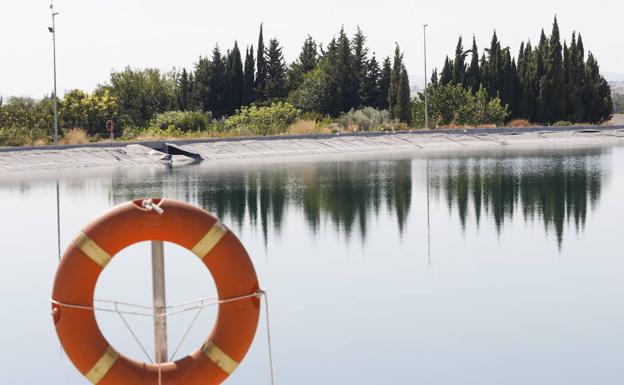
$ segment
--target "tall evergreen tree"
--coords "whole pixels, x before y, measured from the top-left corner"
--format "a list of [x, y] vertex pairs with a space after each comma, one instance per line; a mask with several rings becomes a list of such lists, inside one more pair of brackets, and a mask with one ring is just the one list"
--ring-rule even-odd
[[366, 64], [366, 72], [364, 82], [364, 88], [362, 94], [363, 96], [361, 102], [363, 106], [377, 107], [377, 102], [380, 98], [380, 84], [382, 73], [374, 53], [373, 53], [372, 57]]
[[191, 97], [191, 85], [188, 73], [185, 67], [183, 69], [178, 80], [178, 86], [179, 90], [178, 97], [178, 109], [182, 111], [186, 111], [190, 107], [191, 101], [190, 103]]
[[613, 104], [610, 87], [607, 81], [600, 74], [598, 65], [592, 53], [590, 51], [585, 66], [585, 77], [583, 97], [583, 102], [586, 107], [585, 120], [594, 123], [599, 123], [610, 118], [613, 112]]
[[439, 81], [437, 69], [435, 69], [432, 71], [432, 75], [430, 80], [430, 84], [434, 86], [438, 85], [439, 83]]
[[477, 92], [480, 86], [481, 82], [480, 70], [479, 65], [479, 54], [476, 39], [473, 34], [473, 40], [471, 52], [471, 62], [468, 68], [465, 79], [465, 86], [470, 89], [473, 94]]
[[403, 55], [400, 50], [398, 44], [396, 44], [395, 53], [393, 63], [392, 72], [390, 80], [390, 85], [388, 97], [388, 109], [390, 113], [390, 117], [393, 119], [398, 119], [400, 111], [399, 100], [399, 94], [401, 86], [401, 75], [403, 67]]
[[311, 36], [308, 36], [304, 42], [302, 49], [297, 61], [293, 62], [287, 72], [287, 87], [289, 91], [294, 90], [300, 86], [303, 81], [305, 75], [316, 67], [318, 63], [318, 55], [317, 44]]
[[547, 106], [547, 121], [554, 122], [564, 119], [566, 100], [565, 96], [564, 83], [563, 63], [562, 56], [562, 48], [560, 40], [560, 36], [557, 18], [555, 17], [552, 30], [549, 41], [548, 60], [546, 75], [546, 83], [545, 94]]
[[367, 84], [367, 77], [369, 68], [368, 65], [368, 49], [365, 45], [366, 37], [358, 26], [357, 31], [352, 41], [353, 53], [353, 72], [355, 76], [356, 90], [356, 95], [354, 103], [357, 107], [365, 104], [369, 97], [366, 93], [368, 91]]
[[255, 63], [253, 45], [250, 48], [246, 49], [243, 78], [242, 105], [249, 105], [254, 101]]
[[550, 118], [548, 101], [549, 101], [547, 78], [546, 79], [547, 65], [549, 54], [548, 40], [543, 30], [542, 31], [540, 37], [540, 41], [535, 53], [536, 57], [536, 72], [535, 74], [537, 90], [537, 100], [534, 118], [532, 120], [540, 122], [548, 122]]
[[304, 74], [312, 70], [317, 67], [318, 61], [318, 49], [316, 41], [312, 37], [308, 35], [303, 45], [302, 50], [299, 56], [299, 62], [303, 70]]
[[440, 77], [439, 82], [443, 85], [447, 85], [451, 83], [453, 78], [453, 62], [449, 59], [448, 55], [445, 59], [445, 62], [441, 74], [440, 72]]
[[199, 96], [198, 89], [198, 84], [194, 75], [194, 72], [190, 71], [188, 76], [189, 78], [189, 97], [188, 110], [197, 110], [202, 108], [201, 100]]
[[579, 33], [578, 38], [573, 33], [570, 49], [569, 67], [568, 74], [569, 79], [567, 80], [569, 93], [566, 111], [571, 121], [579, 122], [585, 119], [585, 108], [582, 97], [582, 90], [584, 89], [585, 77], [585, 54], [581, 35]]
[[206, 112], [211, 110], [210, 102], [212, 97], [210, 94], [210, 85], [212, 65], [209, 59], [201, 56], [195, 68], [195, 80], [194, 84], [195, 86], [193, 90], [194, 99], [197, 103], [197, 106]]
[[282, 50], [277, 39], [275, 37], [269, 41], [269, 46], [266, 52], [266, 72], [267, 76], [264, 98], [266, 100], [285, 97], [286, 95], [285, 79], [286, 73], [286, 67]]
[[455, 58], [453, 62], [452, 79], [452, 83], [457, 84], [464, 85], [464, 79], [466, 70], [465, 59], [465, 53], [463, 47], [462, 37], [460, 36], [457, 43], [455, 53]]
[[410, 87], [408, 75], [405, 65], [401, 65], [401, 69], [398, 89], [397, 96], [396, 114], [395, 118], [404, 123], [410, 124], [412, 120], [411, 117], [411, 104]]
[[383, 62], [380, 80], [379, 81], [379, 93], [377, 102], [375, 107], [379, 109], [389, 109], [389, 95], [390, 85], [392, 74], [392, 66], [390, 57], [386, 57]]
[[502, 87], [503, 69], [503, 56], [500, 43], [497, 36], [496, 31], [494, 31], [488, 52], [488, 59], [487, 72], [482, 72], [484, 75], [484, 80], [483, 82], [490, 98], [498, 97]]
[[357, 105], [357, 80], [354, 71], [353, 59], [350, 41], [342, 27], [336, 43], [336, 53], [334, 65], [335, 73], [337, 106], [338, 112], [346, 112]]
[[519, 111], [517, 116], [526, 119], [532, 119], [534, 115], [534, 109], [536, 97], [536, 86], [534, 80], [534, 56], [530, 40], [526, 45], [522, 44], [520, 49], [518, 67], [519, 78], [521, 91]]
[[254, 88], [255, 98], [259, 100], [264, 100], [267, 77], [267, 65], [265, 57], [265, 50], [263, 34], [263, 24], [261, 24], [259, 34], [257, 51], [256, 58], [257, 61], [256, 66], [256, 71], [255, 84]]
[[208, 80], [208, 84], [206, 96], [206, 111], [211, 111], [216, 118], [223, 116], [226, 112], [224, 97], [225, 92], [227, 71], [226, 63], [217, 44], [212, 53], [212, 57], [210, 61]]
[[232, 114], [235, 110], [239, 109], [242, 103], [242, 94], [244, 81], [242, 60], [239, 48], [236, 41], [233, 48], [228, 55], [228, 63], [226, 83], [224, 99], [225, 99], [225, 111], [227, 115]]

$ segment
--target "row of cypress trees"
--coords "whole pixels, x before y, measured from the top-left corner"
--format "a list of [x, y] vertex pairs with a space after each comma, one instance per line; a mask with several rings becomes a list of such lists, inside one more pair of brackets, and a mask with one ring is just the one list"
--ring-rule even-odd
[[178, 76], [178, 107], [182, 110], [198, 110], [211, 111], [215, 117], [233, 114], [240, 107], [254, 103], [260, 105], [286, 99], [289, 94], [301, 87], [314, 70], [321, 70], [331, 82], [323, 86], [329, 91], [322, 95], [324, 103], [314, 104], [314, 112], [336, 116], [351, 109], [367, 106], [389, 110], [393, 118], [406, 122], [410, 122], [410, 85], [402, 54], [397, 44], [393, 61], [387, 56], [380, 65], [374, 53], [369, 54], [364, 33], [359, 28], [351, 40], [342, 29], [327, 45], [325, 49], [310, 36], [305, 40], [298, 58], [287, 66], [279, 41], [273, 37], [265, 47], [263, 28], [261, 24], [256, 48], [250, 46], [245, 49], [244, 60], [237, 42], [224, 54], [218, 46], [213, 49], [211, 57], [200, 57], [193, 70], [183, 69]]
[[264, 101], [282, 98], [286, 95], [286, 66], [281, 47], [277, 39], [271, 39], [265, 48], [261, 25], [256, 57], [253, 46], [246, 48], [244, 63], [237, 41], [232, 49], [223, 54], [218, 45], [213, 48], [211, 57], [200, 57], [193, 71], [189, 72], [184, 68], [178, 77], [179, 95], [178, 105], [181, 110], [198, 110], [211, 111], [215, 117], [219, 117], [231, 114], [242, 105], [247, 105], [255, 101]]
[[[500, 97], [501, 101], [508, 106], [512, 117], [526, 119], [534, 122], [553, 123], [560, 121], [585, 122], [597, 123], [609, 119], [613, 112], [613, 106], [609, 84], [600, 73], [598, 63], [590, 51], [586, 57], [581, 35], [573, 32], [569, 45], [567, 41], [561, 42], [558, 22], [555, 16], [551, 34], [547, 36], [542, 29], [539, 44], [534, 48], [530, 42], [522, 43], [516, 60], [511, 55], [509, 47], [503, 47], [494, 32], [489, 48], [480, 56], [475, 38], [473, 36], [472, 49], [464, 50], [462, 38], [457, 43], [454, 61], [447, 57], [443, 68], [439, 75], [435, 70], [432, 77], [432, 83], [451, 84], [460, 84], [476, 93], [481, 86], [486, 89], [490, 97]], [[468, 53], [471, 60], [467, 63]]]

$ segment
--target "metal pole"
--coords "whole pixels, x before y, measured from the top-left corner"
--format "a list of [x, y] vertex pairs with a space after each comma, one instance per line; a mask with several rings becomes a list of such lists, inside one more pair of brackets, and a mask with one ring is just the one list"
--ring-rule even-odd
[[52, 28], [48, 30], [52, 33], [53, 41], [53, 60], [54, 82], [53, 100], [54, 122], [54, 144], [57, 145], [58, 143], [58, 117], [57, 94], [57, 86], [56, 63], [55, 35], [55, 17], [59, 13], [55, 13], [53, 7], [53, 3], [51, 2], [50, 6], [52, 21]]
[[428, 119], [428, 99], [427, 88], [428, 86], [427, 75], [428, 77], [427, 68], [426, 43], [426, 27], [429, 25], [424, 23], [423, 27], [423, 31], [424, 53], [424, 69], [425, 77], [424, 75], [425, 81], [424, 93], [425, 103], [425, 128], [429, 128]]
[[165, 280], [164, 265], [164, 248], [163, 241], [151, 241], [152, 263], [153, 302], [154, 310], [154, 323], [155, 345], [155, 363], [162, 363], [168, 361], [167, 344], [167, 327], [165, 314], [166, 310]]
[[57, 243], [58, 255], [59, 261], [61, 258], [61, 244], [60, 237], [61, 233], [60, 226], [60, 196], [59, 185], [59, 181], [57, 178], [56, 183], [56, 198], [57, 220]]

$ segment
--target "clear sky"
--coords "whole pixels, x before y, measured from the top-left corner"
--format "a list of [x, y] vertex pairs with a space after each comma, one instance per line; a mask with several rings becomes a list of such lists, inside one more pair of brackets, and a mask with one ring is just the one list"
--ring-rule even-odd
[[[405, 61], [413, 83], [421, 85], [423, 69], [423, 42], [422, 25], [428, 22], [428, 67], [441, 66], [445, 56], [453, 53], [457, 38], [461, 33], [469, 46], [472, 35], [476, 35], [480, 50], [488, 45], [494, 28], [504, 45], [509, 45], [516, 54], [521, 40], [537, 41], [542, 26], [549, 34], [554, 14], [558, 16], [562, 35], [567, 39], [573, 30], [581, 31], [586, 48], [594, 52], [604, 73], [610, 78], [616, 78], [611, 74], [624, 74], [624, 41], [622, 27], [624, 20], [624, 2], [599, 0], [581, 2], [566, 0], [545, 1], [541, 0], [505, 1], [475, 0], [462, 2], [446, 0], [423, 2], [400, 0], [366, 1], [362, 0], [320, 0], [301, 2], [281, 0], [246, 1], [136, 0], [55, 0], [55, 7], [60, 14], [57, 18], [57, 53], [59, 94], [73, 88], [92, 90], [96, 85], [107, 81], [111, 70], [120, 70], [127, 66], [138, 67], [155, 67], [165, 71], [173, 68], [192, 67], [200, 55], [207, 55], [217, 42], [225, 51], [237, 39], [243, 50], [246, 45], [256, 43], [259, 23], [265, 22], [265, 40], [276, 36], [282, 44], [288, 62], [295, 59], [307, 34], [326, 44], [343, 26], [350, 35], [360, 26], [368, 37], [369, 48], [380, 56], [392, 55], [395, 40], [405, 52]], [[51, 36], [47, 29], [50, 24], [49, 0], [0, 0], [0, 95], [26, 95], [40, 97], [52, 90], [52, 55]]]

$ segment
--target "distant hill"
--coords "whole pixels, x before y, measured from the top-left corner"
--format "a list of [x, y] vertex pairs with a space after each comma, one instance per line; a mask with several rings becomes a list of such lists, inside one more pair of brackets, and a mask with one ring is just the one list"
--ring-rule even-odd
[[623, 82], [624, 80], [624, 74], [618, 73], [605, 72], [603, 75], [607, 81], [608, 80], [610, 82]]
[[612, 93], [624, 95], [624, 81], [613, 81], [609, 83], [611, 84]]

